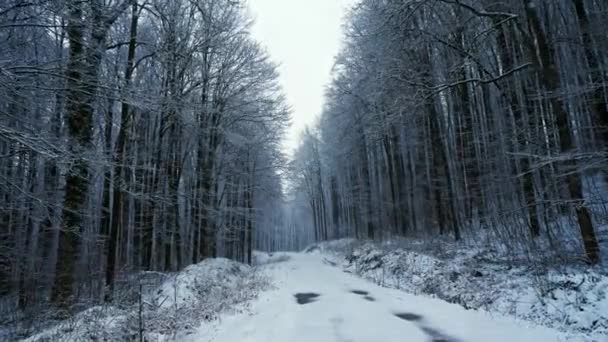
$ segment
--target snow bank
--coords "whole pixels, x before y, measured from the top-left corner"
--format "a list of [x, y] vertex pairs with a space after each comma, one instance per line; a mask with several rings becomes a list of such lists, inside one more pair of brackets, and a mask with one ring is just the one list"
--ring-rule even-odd
[[570, 266], [559, 270], [542, 270], [534, 265], [514, 264], [492, 258], [483, 250], [461, 247], [450, 254], [449, 260], [421, 252], [419, 247], [415, 251], [400, 247], [400, 243], [386, 243], [359, 242], [352, 240], [340, 240], [314, 245], [305, 251], [325, 254], [343, 267], [345, 271], [360, 275], [383, 286], [400, 289], [416, 294], [425, 294], [458, 304], [468, 309], [481, 309], [491, 312], [510, 315], [563, 331], [577, 337], [583, 336], [590, 341], [608, 341], [608, 277], [603, 269]]
[[238, 286], [247, 275], [250, 270], [248, 266], [227, 259], [219, 258], [217, 259], [209, 259], [197, 264], [188, 266], [183, 270], [163, 283], [154, 295], [153, 301], [160, 303], [160, 308], [169, 308], [177, 306], [187, 306], [190, 302], [203, 301], [223, 296], [224, 292], [228, 292]]
[[84, 311], [71, 318], [27, 339], [27, 341], [80, 341], [84, 340], [113, 341], [139, 340], [140, 330], [145, 341], [162, 341], [175, 340], [196, 330], [200, 325], [217, 319], [220, 314], [230, 310], [238, 312], [247, 310], [247, 303], [257, 296], [259, 292], [269, 286], [269, 280], [252, 267], [226, 259], [208, 259], [198, 264], [189, 266], [180, 272], [173, 274], [165, 274], [153, 272], [142, 273], [140, 279], [163, 278], [150, 288], [142, 286], [141, 294], [135, 302], [120, 308], [116, 306], [97, 306]]

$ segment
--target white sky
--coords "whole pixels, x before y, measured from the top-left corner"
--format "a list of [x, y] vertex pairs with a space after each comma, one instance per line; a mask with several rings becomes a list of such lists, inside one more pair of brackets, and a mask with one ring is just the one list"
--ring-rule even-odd
[[256, 20], [252, 33], [268, 50], [274, 62], [280, 63], [281, 83], [293, 110], [292, 119], [292, 126], [288, 133], [285, 145], [288, 152], [292, 152], [297, 146], [300, 134], [306, 126], [314, 123], [322, 109], [324, 87], [330, 80], [330, 73], [342, 39], [342, 22], [347, 6], [352, 0], [248, 0], [249, 5]]

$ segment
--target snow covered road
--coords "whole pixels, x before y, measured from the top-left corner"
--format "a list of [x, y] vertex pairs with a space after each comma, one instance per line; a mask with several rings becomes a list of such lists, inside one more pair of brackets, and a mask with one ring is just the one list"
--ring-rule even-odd
[[196, 333], [188, 337], [185, 341], [244, 342], [318, 342], [325, 341], [348, 342], [491, 342], [562, 341], [557, 332], [546, 328], [527, 326], [522, 322], [499, 316], [491, 316], [485, 312], [468, 311], [457, 305], [447, 303], [440, 300], [408, 294], [401, 291], [383, 288], [325, 263], [322, 256], [317, 254], [295, 254], [288, 254], [289, 260], [264, 266], [265, 270], [273, 279], [277, 289], [265, 292], [252, 304], [251, 313], [223, 317], [219, 323], [212, 326], [204, 326]]

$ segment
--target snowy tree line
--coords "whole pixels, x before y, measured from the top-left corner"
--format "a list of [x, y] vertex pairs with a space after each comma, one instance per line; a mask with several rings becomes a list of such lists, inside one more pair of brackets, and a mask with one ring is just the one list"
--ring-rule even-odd
[[117, 282], [126, 275], [139, 270], [175, 271], [205, 258], [222, 256], [250, 263], [252, 248], [275, 230], [279, 219], [272, 208], [282, 205], [281, 171], [284, 161], [279, 144], [290, 115], [277, 82], [277, 69], [249, 32], [251, 22], [244, 2], [229, 0], [5, 0], [0, 3], [0, 293], [2, 309], [38, 308], [49, 303], [67, 313], [77, 304], [112, 300]]
[[403, 1], [363, 0], [351, 9], [345, 23], [346, 38], [334, 68], [333, 80], [326, 93], [326, 104], [318, 125], [305, 133], [295, 159], [293, 181], [307, 198], [307, 206], [313, 222], [315, 240], [347, 237], [379, 239], [396, 236], [419, 236], [430, 238], [445, 235], [457, 239], [489, 240], [528, 254], [562, 251], [581, 256], [590, 263], [599, 263], [598, 227], [606, 223], [606, 201], [600, 188], [605, 185], [608, 145], [608, 40], [604, 26], [608, 2], [601, 0], [407, 0]]

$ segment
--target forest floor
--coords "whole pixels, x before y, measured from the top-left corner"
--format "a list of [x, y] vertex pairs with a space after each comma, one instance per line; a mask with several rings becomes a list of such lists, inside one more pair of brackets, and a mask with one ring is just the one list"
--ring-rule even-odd
[[[406, 341], [419, 342], [450, 342], [565, 341], [566, 337], [562, 332], [497, 314], [491, 314], [482, 310], [467, 310], [460, 305], [449, 303], [443, 300], [423, 295], [417, 295], [381, 286], [358, 276], [341, 271], [326, 253], [276, 253], [273, 257], [280, 257], [280, 261], [268, 264], [263, 271], [274, 281], [275, 288], [261, 293], [258, 299], [254, 300], [247, 312], [227, 315], [211, 324], [201, 326], [197, 332], [181, 339], [187, 342], [209, 341], [220, 342], [254, 342], [287, 341], [298, 342], [325, 341], [348, 342], [401, 342]], [[584, 337], [569, 336], [569, 341], [587, 341]]]
[[478, 245], [459, 244], [442, 241], [433, 246], [421, 240], [394, 240], [383, 243], [345, 239], [310, 246], [307, 251], [321, 254], [330, 262], [345, 271], [359, 276], [384, 287], [399, 289], [415, 295], [438, 298], [468, 310], [478, 310], [493, 315], [503, 315], [561, 331], [565, 340], [608, 341], [608, 270], [606, 266], [589, 267], [581, 263], [565, 262], [549, 265], [538, 260], [516, 259]]

